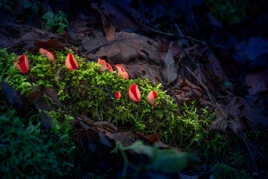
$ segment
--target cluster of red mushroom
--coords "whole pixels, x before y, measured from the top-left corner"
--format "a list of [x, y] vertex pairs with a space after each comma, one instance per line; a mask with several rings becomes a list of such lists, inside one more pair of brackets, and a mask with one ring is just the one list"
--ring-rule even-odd
[[[132, 84], [130, 87], [128, 92], [129, 96], [130, 99], [135, 102], [140, 102], [141, 98], [141, 95], [137, 84]], [[117, 73], [118, 77], [125, 79], [129, 79], [129, 76], [127, 72], [120, 64], [116, 64], [115, 66], [117, 70]], [[101, 66], [101, 70], [103, 71], [108, 70], [109, 72], [113, 72], [112, 66], [104, 60], [103, 60], [99, 58], [98, 61], [98, 62]], [[156, 106], [155, 99], [157, 98], [157, 94], [156, 92], [152, 90], [147, 96], [147, 101], [152, 105]], [[121, 98], [121, 94], [120, 91], [116, 91], [114, 95], [115, 95], [115, 98], [119, 99]]]
[[[27, 57], [23, 54], [16, 60], [14, 62], [21, 73], [26, 74], [29, 70], [29, 63]], [[132, 84], [129, 89], [128, 93], [131, 100], [135, 102], [140, 102], [141, 99], [141, 95], [137, 84]], [[78, 64], [71, 52], [69, 53], [66, 58], [65, 63], [66, 67], [71, 71], [78, 69]], [[115, 67], [117, 70], [117, 74], [119, 78], [128, 79], [129, 79], [129, 76], [127, 72], [120, 64], [116, 64]], [[101, 66], [101, 71], [105, 71], [108, 70], [109, 72], [113, 72], [113, 69], [111, 65], [104, 60], [103, 60], [99, 58], [98, 62]], [[53, 53], [43, 48], [39, 49], [40, 54], [46, 56], [51, 62], [55, 62], [55, 58]], [[147, 101], [152, 105], [156, 106], [155, 99], [157, 98], [157, 94], [156, 92], [152, 90], [147, 96]], [[114, 95], [116, 99], [120, 99], [121, 95], [120, 91], [116, 91]]]

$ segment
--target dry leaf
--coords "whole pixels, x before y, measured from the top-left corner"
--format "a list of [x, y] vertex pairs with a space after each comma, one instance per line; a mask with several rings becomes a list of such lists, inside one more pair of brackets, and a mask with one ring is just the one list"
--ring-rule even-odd
[[212, 122], [211, 127], [213, 129], [222, 130], [220, 131], [225, 131], [228, 126], [228, 121], [230, 122], [230, 126], [229, 126], [233, 132], [238, 134], [240, 132], [245, 128], [245, 126], [241, 119], [243, 117], [243, 113], [242, 112], [244, 108], [244, 103], [242, 99], [237, 97], [232, 97], [232, 98], [228, 104], [223, 107], [223, 106], [217, 103], [216, 106], [216, 119]]
[[[150, 61], [150, 64], [154, 63], [159, 65], [162, 60], [160, 57], [160, 54], [157, 42], [147, 37], [133, 33], [123, 32], [120, 32], [116, 33], [115, 41], [110, 42], [104, 45], [102, 45], [95, 49], [87, 52], [87, 56], [92, 59], [97, 58], [104, 58], [109, 59], [110, 62], [113, 62], [113, 64], [129, 64], [134, 61], [132, 60], [135, 59], [143, 59], [147, 61]], [[87, 49], [87, 46], [84, 46], [85, 49]]]
[[219, 130], [221, 131], [225, 131], [228, 125], [227, 123], [228, 115], [229, 114], [226, 114], [224, 110], [223, 110], [221, 105], [217, 103], [216, 106], [215, 113], [216, 111], [216, 118], [213, 122], [212, 120], [211, 127], [211, 129]]
[[183, 82], [188, 86], [192, 88], [193, 89], [197, 89], [197, 90], [201, 91], [201, 88], [196, 85], [192, 83], [187, 79], [185, 78]]
[[260, 72], [252, 74], [248, 74], [246, 77], [246, 83], [248, 87], [249, 85], [249, 89], [248, 91], [250, 95], [253, 95], [257, 93], [262, 92], [268, 91], [268, 67], [267, 70], [263, 72]]
[[203, 96], [202, 95], [202, 94], [199, 90], [195, 89], [192, 89], [193, 92], [199, 97]]
[[179, 94], [181, 95], [176, 95], [177, 100], [181, 102], [185, 102], [190, 100], [190, 98], [189, 97], [185, 97], [184, 93]]
[[46, 49], [59, 50], [65, 50], [65, 48], [63, 44], [59, 41], [58, 40], [54, 40], [42, 41], [37, 40], [34, 42], [34, 46], [38, 49], [42, 48]]
[[164, 64], [164, 68], [163, 66], [161, 73], [163, 79], [167, 84], [168, 85], [176, 80], [178, 75], [177, 72], [177, 64], [176, 66], [175, 61], [173, 57], [173, 52], [172, 45], [170, 45], [170, 47], [168, 51], [165, 56], [164, 61], [163, 59]]
[[103, 15], [101, 15], [102, 22], [103, 26], [103, 28], [105, 35], [107, 41], [111, 41], [115, 40], [115, 33], [116, 29], [115, 28], [111, 23], [111, 22], [108, 21], [107, 17], [106, 17]]
[[108, 137], [111, 139], [112, 139], [116, 141], [119, 141], [123, 146], [127, 146], [130, 145], [135, 142], [135, 137], [133, 133], [129, 132], [120, 132], [112, 134], [111, 133]]

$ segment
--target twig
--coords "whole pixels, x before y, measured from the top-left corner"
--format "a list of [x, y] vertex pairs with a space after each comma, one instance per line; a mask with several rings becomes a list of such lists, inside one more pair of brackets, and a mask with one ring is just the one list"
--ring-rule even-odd
[[183, 33], [177, 24], [175, 22], [175, 27], [177, 31], [178, 35], [178, 37], [184, 37], [184, 34]]
[[198, 43], [202, 45], [207, 45], [205, 41], [199, 40], [189, 36], [184, 35], [183, 33], [177, 24], [175, 24], [175, 27], [177, 31], [178, 35], [177, 36], [182, 39], [186, 39], [191, 41], [194, 42]]
[[197, 77], [197, 75], [193, 72], [186, 66], [185, 65], [186, 70], [197, 80], [206, 92], [211, 102], [216, 105], [216, 101], [209, 91], [206, 85], [202, 82], [201, 77]]
[[140, 25], [146, 30], [144, 31], [149, 31], [162, 35], [172, 38], [181, 39], [186, 39], [191, 41], [194, 42], [198, 43], [202, 45], [207, 45], [207, 43], [205, 41], [199, 40], [189, 36], [184, 35], [181, 30], [179, 33], [178, 31], [178, 34], [169, 33], [163, 32], [159, 30], [157, 30], [153, 28], [143, 24], [141, 24], [137, 23]]

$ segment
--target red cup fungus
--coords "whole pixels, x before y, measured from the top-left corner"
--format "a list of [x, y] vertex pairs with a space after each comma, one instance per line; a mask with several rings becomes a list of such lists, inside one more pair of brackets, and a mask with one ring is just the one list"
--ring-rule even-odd
[[155, 101], [156, 97], [157, 99], [157, 94], [153, 89], [147, 96], [147, 101], [152, 105], [156, 106]]
[[136, 84], [132, 84], [129, 89], [128, 94], [129, 92], [129, 97], [132, 101], [136, 102], [140, 102], [140, 98], [141, 98], [140, 92], [138, 86]]
[[115, 66], [118, 72], [118, 77], [125, 79], [129, 79], [129, 75], [128, 74], [125, 70], [120, 64], [116, 64]]
[[40, 54], [45, 55], [50, 61], [54, 62], [55, 60], [54, 54], [51, 52], [43, 48], [40, 48], [39, 50]]
[[74, 71], [72, 70], [78, 69], [78, 64], [74, 57], [71, 53], [69, 53], [66, 58], [65, 63], [66, 67], [71, 71]]
[[29, 65], [27, 57], [23, 54], [24, 55], [22, 55], [16, 60], [14, 62], [19, 70], [22, 71], [20, 72], [24, 74], [27, 73], [29, 70]]

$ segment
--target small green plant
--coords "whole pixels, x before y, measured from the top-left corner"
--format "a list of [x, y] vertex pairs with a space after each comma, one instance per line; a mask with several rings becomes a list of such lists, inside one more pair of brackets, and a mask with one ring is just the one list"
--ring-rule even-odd
[[[26, 9], [31, 11], [35, 13], [36, 14], [40, 13], [41, 9], [41, 5], [40, 1], [32, 0], [24, 0], [23, 3], [23, 9]], [[14, 13], [14, 8], [15, 10], [16, 6], [21, 5], [19, 2], [19, 0], [1, 0], [0, 3], [0, 9], [2, 9], [7, 10], [10, 14]]]
[[3, 9], [9, 11], [7, 12], [11, 12], [12, 11], [12, 7], [14, 2], [13, 2], [9, 0], [1, 0], [0, 3], [0, 9]]
[[61, 176], [70, 175], [74, 167], [72, 161], [72, 157], [75, 149], [74, 145], [71, 145], [72, 142], [66, 138], [61, 137], [56, 141], [51, 138], [42, 132], [39, 122], [35, 125], [29, 121], [18, 117], [14, 111], [9, 111], [5, 113], [0, 115], [0, 174], [2, 178], [12, 178], [16, 177], [23, 178], [42, 178], [57, 177]]
[[48, 30], [55, 31], [60, 34], [64, 32], [65, 28], [68, 26], [69, 22], [68, 22], [66, 14], [62, 11], [60, 11], [56, 14], [51, 11], [47, 11], [42, 17], [43, 18], [45, 22], [45, 26]]
[[62, 113], [54, 111], [45, 111], [45, 113], [51, 120], [52, 125], [52, 129], [53, 133], [61, 135], [68, 135], [70, 133], [71, 129], [70, 121], [74, 120], [75, 119], [71, 116], [66, 114], [64, 116]]
[[221, 0], [205, 0], [204, 2], [211, 14], [224, 23], [229, 24], [233, 24], [241, 22], [241, 21], [247, 17], [255, 17], [261, 14], [266, 10], [265, 8], [266, 0], [259, 0], [258, 3], [252, 3], [252, 1], [248, 0], [231, 0], [227, 1]]
[[23, 5], [25, 9], [29, 9], [36, 14], [38, 14], [41, 10], [41, 6], [40, 1], [32, 0], [25, 0], [23, 4]]
[[247, 1], [241, 0], [224, 1], [220, 0], [206, 0], [205, 2], [207, 6], [212, 14], [213, 15], [220, 20], [229, 24], [232, 24], [240, 22], [241, 20], [247, 16], [248, 9], [247, 9], [250, 2], [246, 0]]

